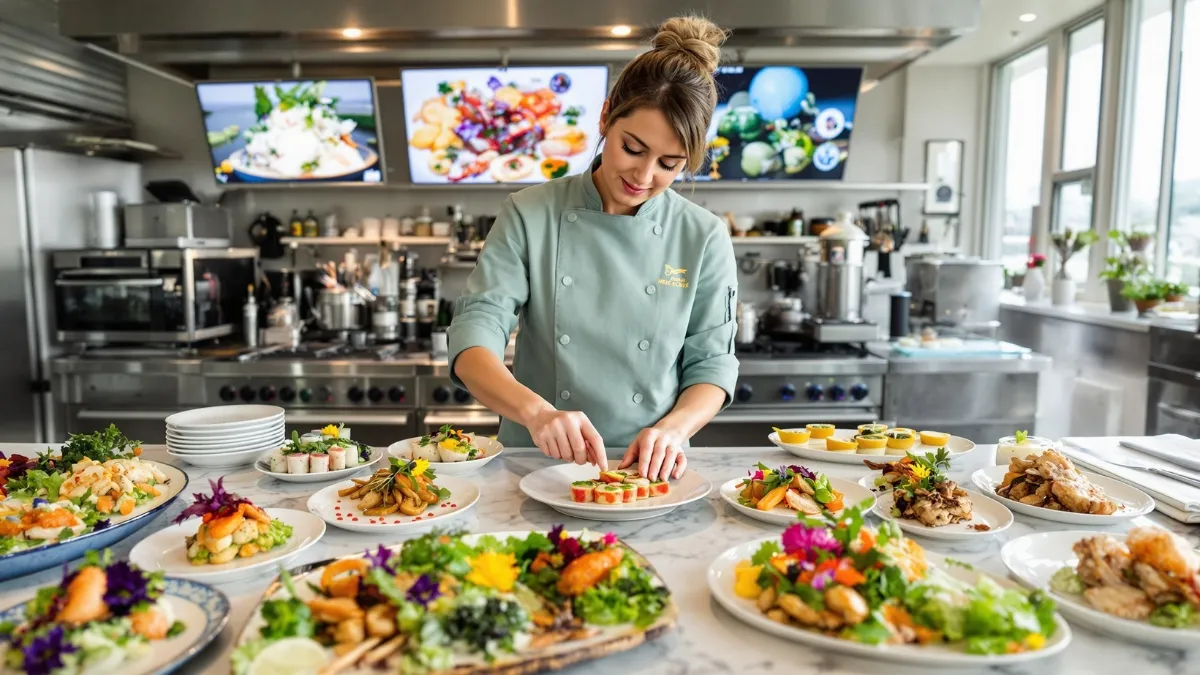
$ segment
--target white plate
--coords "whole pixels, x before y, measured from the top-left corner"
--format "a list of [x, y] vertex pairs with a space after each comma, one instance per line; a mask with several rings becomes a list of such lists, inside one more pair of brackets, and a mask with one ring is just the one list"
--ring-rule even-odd
[[205, 468], [229, 468], [251, 464], [267, 450], [257, 449], [247, 451], [221, 454], [183, 454], [174, 452], [168, 449], [169, 455], [194, 466]]
[[[786, 444], [781, 442], [777, 432], [772, 431], [768, 436], [768, 440], [781, 449], [794, 455], [808, 459], [836, 463], [861, 465], [864, 459], [874, 461], [895, 461], [884, 459], [888, 450], [884, 450], [885, 455], [872, 455], [855, 452], [835, 452], [826, 450], [825, 439], [812, 439], [806, 444]], [[965, 438], [952, 435], [945, 446], [949, 452], [952, 466], [976, 448], [975, 443]], [[855, 429], [835, 429], [834, 438], [846, 440], [854, 438], [859, 432]], [[928, 446], [921, 443], [918, 441], [908, 452], [919, 454], [937, 451], [938, 446]], [[904, 454], [892, 456], [902, 457]]]
[[[892, 493], [889, 489], [885, 492], [876, 492], [877, 500], [874, 509], [875, 514], [881, 518], [895, 522], [901, 530], [914, 536], [947, 541], [957, 541], [976, 540], [986, 537], [990, 537], [1010, 527], [1014, 521], [1013, 514], [1001, 503], [980, 493], [967, 491], [972, 505], [972, 516], [971, 520], [938, 527], [929, 527], [916, 520], [895, 517], [890, 514], [895, 502]], [[860, 479], [859, 484], [870, 490], [876, 475], [870, 475]], [[989, 530], [979, 531], [971, 527], [980, 524], [988, 525]]]
[[266, 443], [274, 442], [280, 439], [287, 439], [282, 428], [244, 439], [228, 441], [219, 439], [187, 441], [180, 441], [169, 437], [165, 440], [169, 447], [184, 451], [206, 451], [236, 449], [258, 447]]
[[1000, 485], [1007, 470], [1008, 466], [996, 465], [977, 470], [971, 476], [973, 482], [981, 491], [997, 500], [1015, 512], [1050, 521], [1082, 525], [1109, 526], [1149, 513], [1155, 509], [1154, 499], [1135, 487], [1114, 479], [1081, 470], [1081, 474], [1121, 506], [1113, 515], [1098, 515], [1060, 511], [1026, 504], [995, 494], [995, 488]]
[[217, 565], [192, 565], [187, 558], [185, 537], [194, 535], [202, 522], [198, 517], [156, 531], [137, 544], [129, 554], [129, 560], [147, 571], [161, 570], [168, 576], [194, 579], [211, 584], [232, 582], [260, 576], [269, 577], [277, 573], [279, 566], [287, 567], [290, 560], [316, 543], [325, 534], [326, 526], [322, 519], [305, 511], [272, 508], [266, 510], [269, 516], [293, 527], [292, 537], [282, 546], [247, 558], [236, 558], [228, 563]]
[[[1200, 627], [1177, 629], [1155, 626], [1146, 621], [1124, 619], [1092, 608], [1081, 595], [1062, 594], [1049, 588], [1050, 577], [1064, 566], [1074, 567], [1079, 560], [1071, 548], [1080, 539], [1101, 534], [1093, 531], [1055, 531], [1029, 534], [1009, 541], [1001, 550], [1002, 561], [1013, 576], [1027, 587], [1045, 589], [1057, 602], [1059, 611], [1071, 621], [1102, 633], [1143, 645], [1173, 649], [1200, 649]], [[1124, 541], [1124, 534], [1110, 534], [1114, 538]]]
[[210, 446], [202, 448], [193, 448], [181, 447], [168, 443], [166, 448], [173, 453], [186, 456], [225, 454], [255, 451], [263, 452], [281, 447], [286, 439], [280, 435], [276, 437], [264, 439], [253, 443], [231, 445], [227, 446]]
[[600, 505], [593, 503], [577, 503], [572, 500], [570, 486], [573, 481], [598, 479], [599, 471], [594, 465], [561, 464], [544, 468], [530, 473], [521, 479], [519, 486], [523, 493], [565, 515], [589, 520], [610, 521], [627, 521], [647, 519], [665, 515], [678, 507], [704, 498], [712, 489], [712, 482], [689, 469], [679, 480], [670, 481], [670, 493], [666, 496], [613, 505]]
[[[344, 480], [354, 475], [358, 472], [375, 464], [383, 457], [383, 449], [375, 447], [371, 449], [371, 455], [369, 459], [358, 464], [344, 469], [322, 473], [291, 474], [274, 472], [270, 471], [268, 458], [265, 453], [253, 464], [256, 470], [265, 475], [285, 482], [302, 483], [322, 483], [334, 480]], [[441, 475], [441, 467], [437, 469], [439, 475]]]
[[257, 422], [264, 424], [284, 417], [284, 409], [278, 406], [264, 405], [227, 405], [194, 409], [174, 414], [167, 417], [165, 421], [168, 429], [183, 430], [224, 430], [240, 428]]
[[354, 485], [351, 481], [344, 481], [325, 487], [311, 496], [307, 503], [309, 511], [321, 518], [327, 523], [336, 527], [356, 532], [375, 533], [391, 533], [418, 530], [440, 524], [455, 515], [459, 515], [470, 509], [479, 500], [480, 492], [477, 486], [463, 478], [439, 476], [434, 483], [451, 491], [449, 499], [431, 506], [420, 516], [406, 516], [398, 512], [388, 516], [372, 518], [363, 514], [356, 507], [353, 499], [339, 497], [338, 491]]
[[207, 431], [201, 432], [177, 432], [168, 429], [165, 438], [183, 443], [214, 442], [236, 442], [271, 434], [284, 432], [285, 425], [282, 421], [250, 429], [240, 429], [235, 433], [211, 432]]
[[[473, 443], [487, 454], [484, 457], [460, 462], [430, 462], [431, 466], [435, 469], [438, 475], [460, 475], [470, 473], [483, 467], [504, 451], [504, 445], [490, 438], [471, 435]], [[420, 441], [420, 437], [414, 437], [391, 444], [387, 449], [388, 455], [402, 459], [412, 459], [412, 448]]]
[[[761, 631], [815, 648], [819, 652], [836, 652], [869, 659], [877, 664], [876, 672], [886, 672], [886, 663], [904, 663], [930, 667], [952, 667], [963, 668], [1010, 665], [1048, 658], [1064, 650], [1071, 640], [1071, 631], [1063, 617], [1056, 615], [1057, 630], [1041, 650], [1016, 654], [994, 655], [972, 655], [955, 645], [868, 645], [778, 623], [771, 620], [758, 610], [754, 600], [738, 597], [733, 590], [737, 562], [750, 558], [765, 541], [779, 541], [777, 536], [738, 545], [724, 552], [710, 564], [707, 576], [709, 587], [714, 599], [737, 619]], [[938, 567], [951, 576], [973, 584], [983, 573], [944, 563], [945, 557], [931, 551], [925, 552], [929, 565]], [[1016, 584], [1006, 579], [990, 577], [1004, 588], [1015, 588]]]
[[[741, 490], [738, 486], [746, 478], [737, 478], [724, 483], [720, 489], [721, 498], [738, 511], [751, 518], [778, 525], [790, 525], [798, 522], [798, 512], [784, 505], [778, 506], [768, 511], [762, 511], [756, 508], [742, 505], [738, 501]], [[876, 499], [872, 492], [856, 483], [843, 479], [829, 478], [830, 486], [843, 494], [843, 501], [846, 506], [855, 506], [867, 500], [870, 502], [865, 511], [874, 506]]]

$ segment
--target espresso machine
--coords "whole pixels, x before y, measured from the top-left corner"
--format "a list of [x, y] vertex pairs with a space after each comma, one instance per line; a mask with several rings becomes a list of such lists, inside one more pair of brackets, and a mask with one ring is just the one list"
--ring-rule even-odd
[[863, 263], [864, 253], [871, 239], [855, 222], [852, 212], [842, 211], [834, 224], [823, 231], [819, 238], [819, 259], [816, 277], [816, 306], [804, 325], [804, 332], [817, 343], [842, 343], [863, 342], [878, 339], [879, 329], [875, 323], [864, 320], [861, 313], [864, 281]]

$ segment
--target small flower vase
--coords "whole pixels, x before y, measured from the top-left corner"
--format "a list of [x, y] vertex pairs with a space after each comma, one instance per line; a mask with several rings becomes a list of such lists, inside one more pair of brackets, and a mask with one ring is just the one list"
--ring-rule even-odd
[[1022, 286], [1026, 302], [1037, 302], [1043, 299], [1045, 288], [1045, 280], [1041, 268], [1034, 267], [1027, 270]]
[[1074, 281], [1068, 278], [1057, 278], [1053, 280], [1052, 293], [1052, 304], [1058, 306], [1070, 305], [1074, 303], [1076, 291], [1076, 286]]

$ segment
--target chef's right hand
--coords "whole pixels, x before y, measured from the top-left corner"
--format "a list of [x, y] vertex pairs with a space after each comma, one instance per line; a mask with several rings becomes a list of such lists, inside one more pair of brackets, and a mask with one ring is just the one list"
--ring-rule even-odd
[[594, 464], [601, 470], [607, 470], [607, 458], [602, 438], [585, 414], [579, 411], [565, 411], [549, 408], [535, 416], [531, 423], [527, 428], [536, 446], [548, 457], [574, 462], [579, 465]]

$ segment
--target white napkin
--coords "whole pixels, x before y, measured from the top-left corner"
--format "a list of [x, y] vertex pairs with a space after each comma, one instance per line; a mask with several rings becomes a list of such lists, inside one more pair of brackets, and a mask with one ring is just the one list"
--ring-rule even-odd
[[1160, 436], [1127, 438], [1120, 441], [1121, 445], [1129, 448], [1193, 470], [1200, 470], [1200, 441], [1188, 438], [1178, 434], [1165, 434]]
[[1122, 447], [1122, 441], [1134, 438], [1095, 437], [1091, 438], [1064, 438], [1061, 450], [1079, 466], [1099, 474], [1137, 486], [1152, 496], [1156, 502], [1156, 510], [1171, 518], [1184, 523], [1200, 523], [1200, 489], [1174, 479], [1109, 463], [1100, 458], [1107, 456], [1117, 460], [1129, 460], [1136, 463], [1184, 472], [1188, 471], [1168, 462]]

